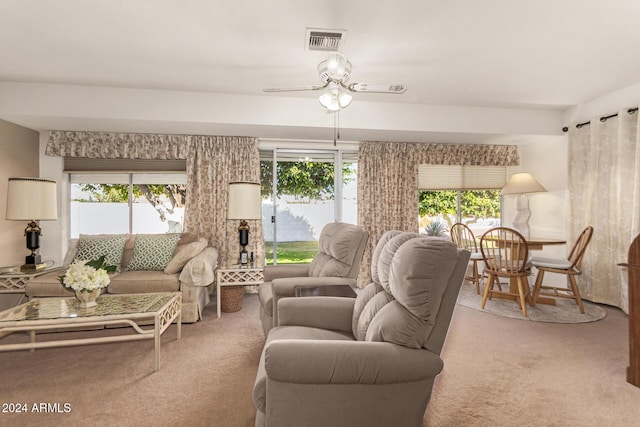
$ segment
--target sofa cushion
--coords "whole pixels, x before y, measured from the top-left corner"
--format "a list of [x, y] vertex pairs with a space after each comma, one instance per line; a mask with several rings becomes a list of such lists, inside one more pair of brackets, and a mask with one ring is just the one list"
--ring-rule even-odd
[[127, 234], [97, 235], [89, 235], [81, 234], [78, 241], [77, 250], [73, 261], [85, 260], [89, 261], [97, 259], [102, 256], [105, 256], [105, 263], [108, 265], [113, 265], [119, 268], [122, 258], [125, 243], [127, 239]]
[[112, 278], [110, 283], [107, 289], [109, 293], [139, 293], [162, 292], [175, 292], [180, 290], [180, 283], [178, 278], [178, 274], [166, 274], [162, 271], [126, 271], [119, 274]]
[[167, 265], [172, 257], [181, 234], [173, 233], [169, 233], [162, 235], [140, 234], [135, 237], [133, 256], [132, 260], [127, 267], [127, 271], [136, 271], [140, 270], [155, 271], [162, 271]]
[[[67, 290], [59, 281], [58, 277], [65, 274], [65, 269], [59, 269], [33, 278], [28, 281], [25, 286], [25, 293], [29, 298], [38, 297], [71, 297], [75, 295], [73, 291]], [[109, 275], [111, 279], [120, 273], [114, 273]], [[102, 293], [106, 293], [106, 288], [102, 288]]]
[[164, 269], [165, 274], [172, 274], [180, 272], [187, 262], [202, 252], [208, 245], [208, 240], [203, 237], [195, 241], [184, 244], [178, 243], [171, 259]]
[[66, 269], [73, 261], [75, 257], [77, 252], [78, 244], [79, 239], [70, 239], [69, 242], [67, 252], [63, 261], [63, 263], [62, 267]]

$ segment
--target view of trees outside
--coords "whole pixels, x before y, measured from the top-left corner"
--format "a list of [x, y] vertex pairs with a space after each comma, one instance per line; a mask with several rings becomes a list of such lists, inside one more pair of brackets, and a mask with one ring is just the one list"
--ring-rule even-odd
[[[277, 182], [277, 256], [277, 263], [309, 263], [318, 251], [317, 241], [323, 225], [335, 221], [335, 174], [333, 153], [324, 153], [325, 157], [314, 154], [314, 159], [303, 158], [294, 160], [290, 157], [285, 160], [278, 161], [276, 166]], [[273, 263], [273, 247], [274, 235], [271, 220], [273, 213], [273, 160], [262, 160], [261, 165], [261, 178], [263, 201], [263, 224], [267, 264]], [[356, 180], [357, 172], [356, 163], [343, 163], [342, 169], [343, 187], [343, 221], [346, 217], [355, 220], [357, 214]]]
[[[495, 190], [471, 190], [457, 191], [453, 190], [435, 191], [421, 191], [419, 198], [420, 231], [429, 234], [437, 232], [442, 235], [448, 235], [448, 230], [454, 223], [459, 221], [469, 226], [477, 236], [490, 228], [500, 226], [500, 190]], [[458, 195], [460, 199], [460, 213], [458, 213]]]

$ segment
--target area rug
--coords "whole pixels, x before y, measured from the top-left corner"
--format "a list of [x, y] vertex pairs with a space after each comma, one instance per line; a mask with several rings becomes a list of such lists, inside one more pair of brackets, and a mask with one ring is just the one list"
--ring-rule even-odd
[[574, 300], [562, 298], [556, 298], [556, 305], [537, 304], [535, 307], [527, 306], [527, 318], [524, 317], [518, 303], [514, 301], [497, 299], [495, 298], [487, 301], [484, 311], [481, 307], [482, 295], [478, 295], [474, 286], [464, 283], [460, 292], [457, 303], [463, 306], [495, 315], [527, 321], [531, 321], [557, 323], [581, 323], [592, 322], [603, 319], [606, 315], [605, 310], [596, 304], [583, 300], [585, 314], [581, 314]]

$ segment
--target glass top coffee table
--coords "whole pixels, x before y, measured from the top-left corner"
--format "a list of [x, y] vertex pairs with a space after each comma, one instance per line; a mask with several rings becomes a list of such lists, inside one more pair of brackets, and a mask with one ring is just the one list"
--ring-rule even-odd
[[[181, 339], [181, 310], [182, 294], [178, 292], [129, 294], [104, 294], [99, 297], [97, 306], [89, 308], [81, 308], [76, 298], [37, 298], [13, 308], [0, 312], [0, 351], [6, 351], [71, 346], [150, 339], [155, 339], [155, 372], [160, 368], [160, 337], [175, 319], [177, 323], [177, 339]], [[120, 335], [46, 341], [46, 333], [38, 336], [45, 341], [36, 342], [36, 332], [57, 329], [74, 329], [101, 326], [131, 326], [131, 328], [119, 328]], [[3, 344], [1, 339], [15, 332], [30, 332], [31, 338], [29, 343]], [[153, 328], [143, 328], [137, 323], [143, 320], [154, 320]]]

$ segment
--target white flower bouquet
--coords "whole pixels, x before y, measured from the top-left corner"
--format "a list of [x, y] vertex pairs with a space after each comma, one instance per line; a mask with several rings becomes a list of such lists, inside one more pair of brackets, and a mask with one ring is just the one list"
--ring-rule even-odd
[[59, 277], [61, 284], [66, 288], [70, 290], [83, 293], [84, 292], [91, 293], [97, 289], [99, 294], [101, 288], [105, 287], [110, 283], [110, 279], [108, 273], [116, 270], [115, 266], [106, 265], [104, 255], [96, 260], [87, 261], [85, 260], [76, 261], [69, 266], [65, 274]]

